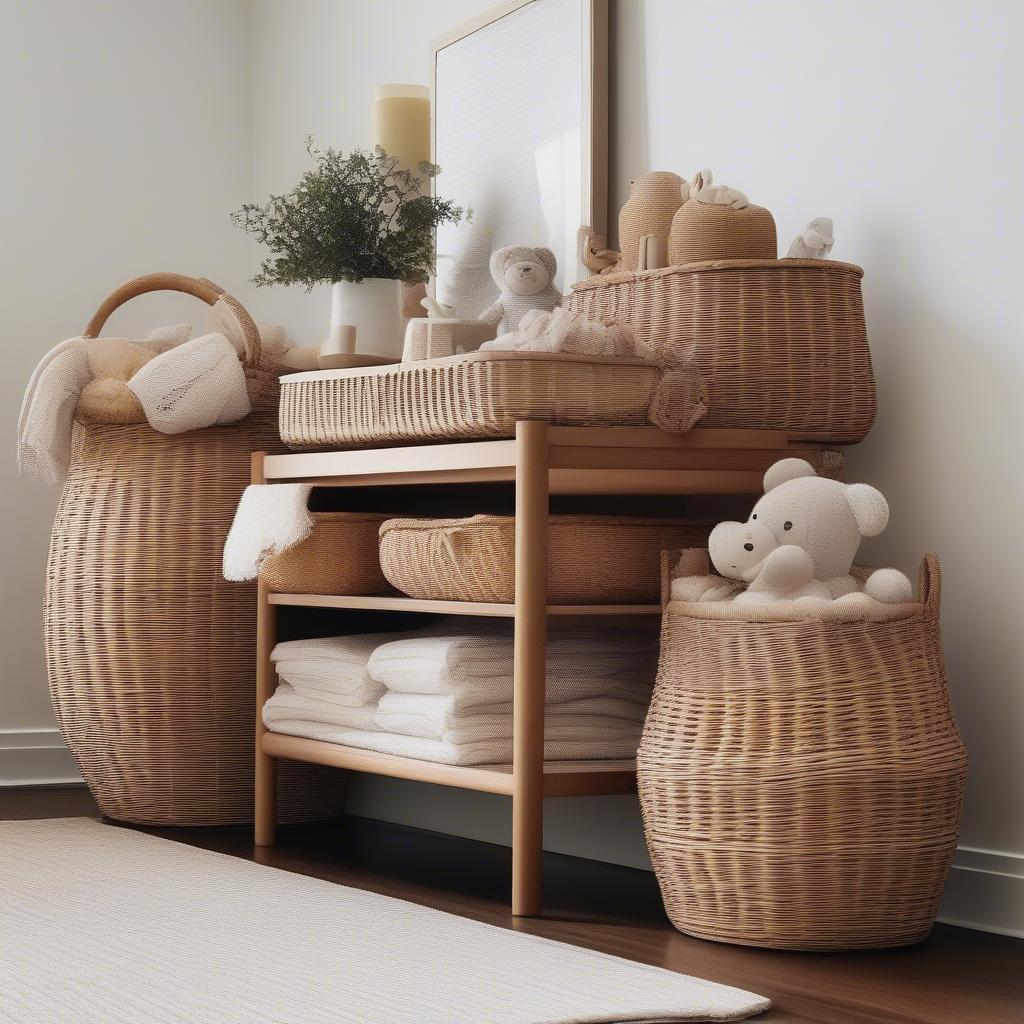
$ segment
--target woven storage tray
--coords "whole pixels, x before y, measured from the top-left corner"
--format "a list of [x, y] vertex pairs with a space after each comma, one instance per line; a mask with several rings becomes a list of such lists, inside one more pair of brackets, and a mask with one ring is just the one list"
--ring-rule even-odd
[[[967, 760], [949, 699], [939, 627], [939, 565], [929, 554], [920, 567], [920, 603], [887, 606], [873, 619], [837, 606], [809, 613], [793, 606], [670, 602], [664, 613], [658, 678], [638, 754], [638, 782], [647, 843], [669, 917], [685, 933], [725, 942], [793, 949], [847, 949], [898, 946], [923, 940], [932, 925], [956, 843]], [[687, 575], [707, 572], [707, 552], [685, 552]], [[664, 593], [669, 594], [668, 568], [681, 553], [666, 551]]]
[[335, 595], [376, 595], [388, 593], [391, 589], [380, 568], [378, 535], [382, 523], [389, 518], [388, 514], [345, 512], [314, 512], [314, 529], [307, 539], [284, 552], [267, 559], [261, 567], [260, 577], [272, 592]]
[[[678, 520], [593, 516], [557, 515], [549, 517], [548, 574], [548, 603], [557, 604], [653, 603], [658, 601], [662, 550], [706, 542], [711, 526]], [[514, 601], [514, 518], [482, 515], [466, 519], [432, 520], [393, 519], [381, 526], [381, 567], [391, 583], [409, 596], [424, 599], [510, 603]]]
[[514, 437], [516, 420], [544, 420], [555, 425], [643, 425], [662, 373], [658, 367], [642, 360], [606, 359], [569, 355], [554, 357], [543, 353], [479, 352], [433, 360], [355, 370], [293, 374], [282, 377], [279, 424], [282, 440], [292, 448], [312, 450], [345, 447], [374, 447], [440, 440]]
[[629, 322], [641, 340], [684, 359], [692, 356], [706, 383], [710, 407], [702, 426], [783, 430], [804, 438], [841, 443], [859, 442], [870, 429], [876, 413], [875, 386], [865, 326], [859, 267], [836, 261], [783, 259], [705, 262], [631, 274], [598, 275], [576, 284], [564, 304], [597, 320]]

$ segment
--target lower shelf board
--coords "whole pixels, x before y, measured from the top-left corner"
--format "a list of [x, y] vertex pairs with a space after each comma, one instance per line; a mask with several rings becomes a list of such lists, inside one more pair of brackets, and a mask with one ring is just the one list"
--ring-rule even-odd
[[[271, 593], [268, 598], [270, 604], [283, 606], [394, 611], [490, 617], [515, 618], [515, 604], [418, 599], [399, 596], [362, 596]], [[610, 604], [606, 605], [549, 605], [546, 612], [551, 616], [639, 616], [660, 615], [662, 610], [660, 604]]]
[[[273, 757], [318, 764], [374, 774], [510, 796], [513, 792], [513, 770], [511, 765], [460, 767], [413, 759], [316, 740], [265, 732], [261, 744], [263, 752]], [[560, 796], [605, 795], [630, 793], [636, 790], [635, 764], [633, 760], [547, 762], [544, 767], [544, 796]]]

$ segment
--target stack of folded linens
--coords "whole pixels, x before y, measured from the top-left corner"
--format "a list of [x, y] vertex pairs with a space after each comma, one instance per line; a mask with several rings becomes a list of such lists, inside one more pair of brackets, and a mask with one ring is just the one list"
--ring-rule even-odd
[[263, 723], [272, 731], [313, 738], [316, 725], [338, 729], [374, 730], [378, 698], [384, 693], [384, 687], [369, 676], [367, 666], [370, 657], [380, 644], [409, 633], [377, 633], [280, 642], [274, 649], [271, 656], [278, 673], [279, 683], [277, 690], [263, 707]]
[[[368, 634], [279, 643], [272, 654], [279, 676], [279, 688], [263, 709], [263, 721], [271, 731], [412, 758], [462, 766], [509, 763], [512, 758], [513, 712], [513, 634], [505, 625], [444, 622], [413, 633]], [[597, 760], [635, 757], [656, 671], [658, 652], [657, 639], [619, 630], [576, 628], [553, 631], [548, 637], [545, 703], [545, 760]]]
[[[461, 632], [394, 640], [376, 649], [368, 664], [369, 676], [386, 688], [379, 700], [376, 724], [379, 731], [347, 734], [344, 743], [394, 754], [455, 765], [507, 763], [512, 759], [513, 707], [513, 640], [511, 630], [494, 626], [485, 632]], [[545, 761], [631, 758], [635, 755], [652, 689], [657, 660], [657, 641], [623, 631], [574, 628], [550, 633], [548, 641], [545, 723]]]

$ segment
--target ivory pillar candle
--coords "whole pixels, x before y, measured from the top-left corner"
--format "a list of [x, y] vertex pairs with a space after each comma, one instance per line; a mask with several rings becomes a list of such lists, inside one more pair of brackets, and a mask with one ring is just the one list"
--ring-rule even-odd
[[376, 87], [374, 110], [374, 143], [382, 147], [389, 155], [397, 158], [403, 168], [416, 173], [420, 162], [430, 160], [431, 151], [430, 138], [430, 100], [428, 87], [415, 85], [382, 85]]

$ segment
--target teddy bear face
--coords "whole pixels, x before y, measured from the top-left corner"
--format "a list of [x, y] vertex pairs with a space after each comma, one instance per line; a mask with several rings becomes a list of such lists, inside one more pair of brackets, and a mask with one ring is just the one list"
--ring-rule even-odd
[[502, 292], [524, 297], [537, 295], [550, 286], [555, 271], [556, 261], [553, 253], [549, 249], [518, 246], [510, 246], [497, 251], [491, 256], [490, 267], [493, 279]]
[[784, 459], [772, 466], [765, 475], [766, 494], [756, 503], [747, 522], [722, 522], [715, 527], [709, 538], [709, 554], [716, 569], [722, 576], [752, 582], [765, 558], [781, 545], [793, 545], [806, 551], [813, 560], [816, 579], [825, 580], [848, 575], [862, 538], [881, 533], [888, 521], [888, 506], [880, 492], [865, 484], [850, 485], [817, 476], [812, 466], [804, 460]]
[[505, 268], [501, 284], [506, 289], [514, 294], [522, 296], [532, 296], [544, 290], [550, 282], [550, 276], [545, 267], [537, 260], [525, 259], [510, 264]]

